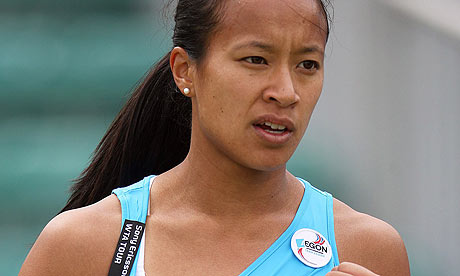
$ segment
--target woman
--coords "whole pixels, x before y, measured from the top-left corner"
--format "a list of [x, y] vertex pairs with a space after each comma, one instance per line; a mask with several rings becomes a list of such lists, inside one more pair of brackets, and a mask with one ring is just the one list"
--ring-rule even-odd
[[[276, 0], [202, 1], [180, 0], [175, 14], [174, 49], [161, 60], [138, 88], [114, 122], [98, 147], [92, 162], [75, 186], [65, 210], [47, 225], [31, 250], [19, 275], [108, 275], [167, 275], [376, 275], [409, 275], [408, 261], [403, 242], [396, 231], [386, 223], [355, 211], [326, 193], [318, 191], [305, 181], [294, 177], [286, 169], [286, 164], [301, 140], [322, 89], [325, 45], [330, 31], [324, 2], [317, 0]], [[117, 189], [110, 195], [112, 189], [140, 181], [133, 186]]]

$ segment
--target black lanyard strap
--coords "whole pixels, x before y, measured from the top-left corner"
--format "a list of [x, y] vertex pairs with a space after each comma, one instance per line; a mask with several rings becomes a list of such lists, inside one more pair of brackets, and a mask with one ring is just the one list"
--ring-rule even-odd
[[139, 248], [145, 227], [145, 223], [129, 220], [125, 220], [117, 245], [111, 264], [108, 276], [129, 276], [135, 260], [137, 252]]

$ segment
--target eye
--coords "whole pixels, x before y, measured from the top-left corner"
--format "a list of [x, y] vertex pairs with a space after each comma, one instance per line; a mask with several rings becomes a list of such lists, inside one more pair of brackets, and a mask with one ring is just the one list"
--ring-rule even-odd
[[311, 60], [308, 60], [301, 62], [299, 65], [300, 68], [305, 69], [311, 71], [318, 70], [319, 68], [319, 63], [315, 61]]
[[243, 59], [245, 61], [252, 64], [267, 64], [266, 60], [262, 57], [258, 56], [249, 56], [251, 57], [247, 57]]

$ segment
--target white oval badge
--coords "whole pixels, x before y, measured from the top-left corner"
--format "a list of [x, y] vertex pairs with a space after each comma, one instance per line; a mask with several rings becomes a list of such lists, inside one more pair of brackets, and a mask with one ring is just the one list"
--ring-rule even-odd
[[322, 267], [329, 263], [332, 256], [331, 247], [329, 243], [321, 234], [314, 230], [304, 228], [296, 231], [291, 240], [291, 247], [294, 254], [298, 259], [306, 265], [311, 267], [316, 268]]

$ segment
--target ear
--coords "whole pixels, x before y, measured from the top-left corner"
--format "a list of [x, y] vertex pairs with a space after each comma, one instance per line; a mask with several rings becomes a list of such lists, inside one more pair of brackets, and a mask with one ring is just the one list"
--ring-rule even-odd
[[190, 92], [185, 96], [193, 96], [193, 73], [194, 63], [189, 57], [187, 53], [183, 48], [179, 47], [175, 47], [171, 52], [170, 57], [170, 65], [171, 69], [176, 85], [180, 89], [181, 93], [184, 93], [184, 89], [188, 88]]

